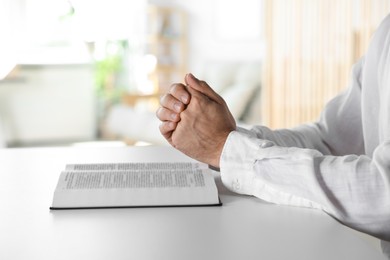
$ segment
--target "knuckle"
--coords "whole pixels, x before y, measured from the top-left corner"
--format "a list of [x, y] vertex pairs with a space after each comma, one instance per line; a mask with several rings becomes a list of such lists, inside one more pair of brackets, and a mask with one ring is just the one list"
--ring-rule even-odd
[[156, 111], [155, 113], [156, 117], [160, 119], [161, 121], [160, 112], [161, 114], [162, 107], [159, 107]]
[[178, 98], [183, 95], [183, 94], [187, 92], [186, 87], [182, 84], [179, 83], [177, 84], [172, 85], [172, 86], [169, 92], [171, 95], [177, 98]]
[[159, 126], [160, 130], [164, 131], [166, 127], [166, 122], [164, 121], [162, 121]]
[[163, 96], [160, 101], [160, 105], [166, 110], [166, 109], [171, 110], [175, 107], [174, 106], [176, 100], [171, 94], [167, 94]]
[[191, 103], [197, 105], [201, 102], [201, 97], [197, 95], [194, 95], [192, 98]]
[[165, 124], [161, 126], [160, 129], [160, 133], [165, 137], [171, 136], [172, 134], [172, 130], [168, 128], [167, 129], [167, 124]]
[[198, 110], [199, 109], [203, 106], [204, 106], [205, 101], [204, 97], [200, 96], [193, 96], [192, 100], [191, 101], [191, 105], [192, 105], [194, 109]]
[[161, 120], [159, 121], [164, 121], [169, 120], [169, 115], [171, 114], [168, 110], [164, 108], [160, 108], [156, 113], [158, 118]]
[[170, 90], [170, 91], [174, 90], [178, 85], [182, 85], [179, 83], [173, 83], [172, 85], [171, 83]]
[[171, 85], [171, 87], [169, 91], [170, 94], [174, 95], [179, 89], [180, 84], [176, 84], [178, 83]]
[[161, 96], [160, 99], [160, 104], [163, 105], [164, 105], [167, 99], [169, 94], [165, 94]]
[[178, 122], [180, 119], [180, 115], [175, 113], [171, 113], [169, 116], [172, 121], [174, 122]]
[[165, 133], [164, 127], [164, 123], [160, 124], [159, 127], [160, 133], [164, 135]]

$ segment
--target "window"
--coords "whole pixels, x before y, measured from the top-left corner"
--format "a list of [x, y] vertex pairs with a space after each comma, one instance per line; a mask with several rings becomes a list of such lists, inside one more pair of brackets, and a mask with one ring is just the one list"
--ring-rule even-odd
[[147, 0], [122, 1], [118, 0], [102, 0], [98, 1], [84, 0], [2, 0], [0, 4], [0, 17], [2, 37], [6, 39], [0, 46], [0, 53], [18, 53], [18, 57], [12, 57], [20, 63], [53, 63], [84, 62], [89, 60], [86, 42], [95, 41], [137, 38], [143, 31], [143, 9]]

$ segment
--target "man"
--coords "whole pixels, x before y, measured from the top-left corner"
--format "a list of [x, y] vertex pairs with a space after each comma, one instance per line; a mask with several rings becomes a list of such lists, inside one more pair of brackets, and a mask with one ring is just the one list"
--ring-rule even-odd
[[[291, 129], [272, 130], [263, 126], [256, 126], [249, 130], [238, 128], [223, 99], [204, 82], [189, 74], [185, 78], [186, 85], [174, 83], [169, 93], [161, 98], [161, 106], [156, 113], [161, 122], [160, 131], [172, 146], [193, 158], [216, 167], [220, 167], [222, 182], [230, 189], [238, 193], [252, 195], [273, 203], [321, 209], [352, 228], [365, 232], [386, 241], [390, 241], [390, 15], [382, 23], [375, 34], [365, 57], [354, 65], [349, 88], [327, 104], [318, 122], [304, 125]], [[385, 252], [389, 250], [388, 243], [383, 242]]]

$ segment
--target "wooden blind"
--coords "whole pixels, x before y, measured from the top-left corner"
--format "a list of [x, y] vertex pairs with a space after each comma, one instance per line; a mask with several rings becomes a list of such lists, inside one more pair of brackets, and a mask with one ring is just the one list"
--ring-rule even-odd
[[324, 106], [329, 100], [347, 86], [352, 65], [363, 55], [368, 45], [370, 37], [377, 26], [390, 9], [390, 1], [384, 0], [265, 0], [265, 8], [266, 56], [263, 74], [262, 123], [273, 128], [291, 127], [306, 122], [316, 120]]

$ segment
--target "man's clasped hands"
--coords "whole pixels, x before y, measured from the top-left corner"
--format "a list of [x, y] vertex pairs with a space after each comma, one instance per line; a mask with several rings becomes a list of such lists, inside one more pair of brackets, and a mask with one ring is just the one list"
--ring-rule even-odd
[[225, 101], [205, 82], [198, 79], [191, 74], [187, 74], [184, 79], [186, 85], [179, 83], [173, 84], [168, 93], [161, 97], [160, 102], [160, 108], [155, 112], [161, 122], [160, 127], [160, 132], [171, 145], [188, 156], [199, 161], [206, 163], [215, 167], [219, 167], [220, 157], [226, 140], [230, 132], [236, 130], [236, 122], [229, 110]]

